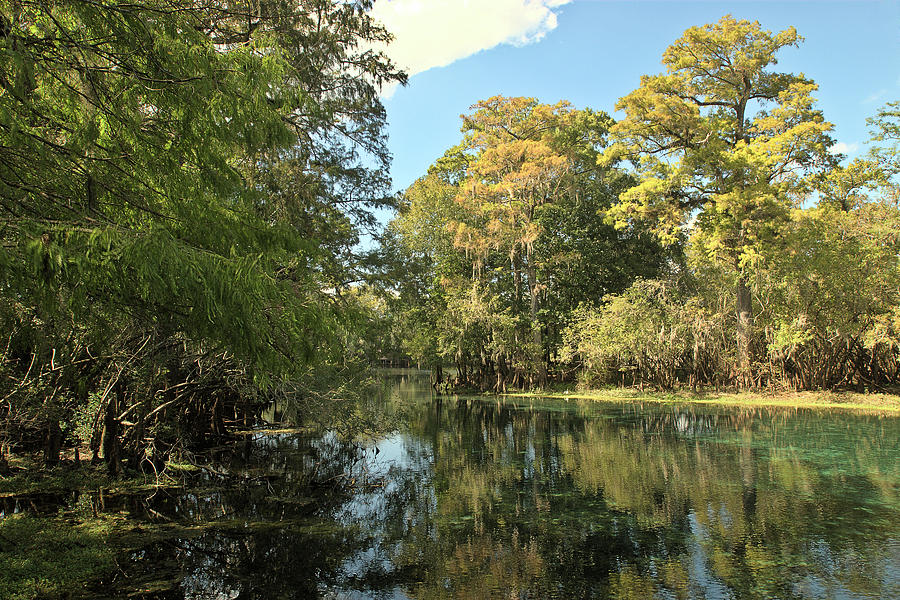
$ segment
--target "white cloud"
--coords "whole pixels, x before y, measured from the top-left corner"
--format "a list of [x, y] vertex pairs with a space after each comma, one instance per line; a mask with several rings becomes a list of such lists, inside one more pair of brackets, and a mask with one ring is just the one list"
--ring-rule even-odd
[[[481, 51], [503, 44], [521, 46], [539, 41], [557, 26], [557, 16], [554, 10], [572, 0], [376, 0], [371, 13], [396, 37], [385, 52], [411, 76], [435, 67], [445, 66]], [[393, 90], [384, 90], [387, 95]]]
[[830, 154], [841, 154], [846, 155], [855, 153], [859, 148], [859, 144], [853, 143], [848, 144], [844, 142], [838, 142], [829, 149]]

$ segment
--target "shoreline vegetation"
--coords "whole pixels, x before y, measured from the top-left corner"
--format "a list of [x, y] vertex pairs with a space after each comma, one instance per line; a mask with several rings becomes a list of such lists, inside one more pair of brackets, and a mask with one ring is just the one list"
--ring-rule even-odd
[[[406, 511], [372, 513], [407, 536], [431, 540], [420, 557], [360, 576], [343, 566], [370, 547], [338, 531], [299, 539], [294, 525], [314, 516], [349, 515], [362, 484], [427, 508], [448, 497], [477, 528], [455, 557], [488, 565], [502, 550], [516, 568], [496, 567], [522, 581], [524, 569], [540, 570], [574, 548], [553, 531], [545, 560], [506, 513], [515, 544], [508, 553], [475, 512], [494, 503], [501, 485], [527, 487], [510, 462], [487, 473], [472, 447], [534, 439], [528, 415], [484, 436], [481, 428], [455, 432], [453, 471], [420, 501], [418, 475], [396, 486], [360, 470], [379, 447], [331, 439], [398, 423], [404, 412], [371, 400], [369, 367], [395, 361], [434, 368], [433, 387], [450, 386], [443, 366], [455, 369], [452, 394], [485, 389], [492, 397], [624, 402], [704, 404], [748, 407], [747, 420], [768, 419], [761, 407], [837, 409], [900, 417], [900, 101], [888, 101], [867, 118], [868, 151], [848, 163], [815, 99], [817, 85], [802, 74], [775, 72], [776, 54], [803, 41], [793, 26], [776, 33], [726, 14], [719, 22], [690, 28], [663, 53], [664, 73], [641, 76], [641, 85], [615, 103], [618, 121], [602, 110], [501, 95], [478, 101], [462, 116], [461, 137], [403, 192], [392, 188], [383, 90], [409, 78], [381, 49], [393, 36], [371, 13], [372, 0], [235, 0], [231, 2], [24, 1], [0, 3], [0, 457], [0, 598], [176, 597], [204, 579], [271, 597], [329, 595], [345, 581], [361, 585], [437, 573], [437, 595], [444, 594], [443, 573], [458, 568], [423, 562], [448, 550], [436, 527]], [[596, 423], [584, 449], [596, 472], [611, 472], [610, 498], [638, 468], [606, 461], [604, 423]], [[533, 501], [509, 486], [508, 506], [541, 508], [534, 521], [558, 531], [568, 516], [547, 520], [555, 480], [535, 476]], [[211, 530], [235, 532], [177, 553], [150, 541]], [[607, 531], [613, 553], [663, 529], [621, 529], [615, 514]], [[268, 441], [328, 422], [328, 440], [307, 447]], [[597, 562], [624, 582], [653, 553]], [[637, 500], [650, 517], [688, 505], [685, 495]], [[328, 555], [329, 581], [300, 561], [312, 540]], [[440, 402], [435, 402], [421, 429], [436, 441], [443, 435]], [[722, 545], [743, 550], [725, 560], [742, 564], [758, 549], [743, 535]], [[251, 587], [260, 565], [284, 587], [268, 595]], [[893, 463], [894, 421], [876, 448]], [[676, 447], [665, 447], [659, 489], [665, 489]], [[592, 530], [582, 542], [587, 557], [604, 541]], [[735, 457], [709, 476], [752, 463]], [[224, 569], [188, 571], [193, 558]], [[758, 505], [755, 487], [733, 505]], [[560, 449], [555, 440], [532, 445], [551, 454]], [[280, 534], [248, 539], [251, 527]], [[895, 472], [866, 486], [894, 485]], [[671, 531], [682, 531], [690, 513], [683, 512]], [[410, 595], [429, 595], [419, 580]]]
[[388, 298], [384, 327], [398, 341], [381, 355], [435, 367], [437, 383], [442, 383], [442, 366], [451, 363], [457, 371], [452, 386], [496, 392], [566, 385], [586, 388], [647, 385], [655, 389], [817, 390], [897, 390], [900, 385], [900, 172], [900, 102], [888, 102], [865, 119], [870, 131], [869, 152], [849, 162], [834, 152], [833, 126], [816, 103], [817, 85], [801, 73], [778, 73], [778, 54], [803, 42], [793, 26], [774, 33], [758, 23], [726, 15], [717, 22], [688, 29], [662, 53], [663, 72], [641, 76], [640, 86], [617, 100], [617, 119], [599, 109], [499, 95], [475, 103], [461, 118], [461, 137], [398, 197], [397, 215], [388, 225], [383, 249], [396, 254], [395, 294]]
[[835, 409], [884, 413], [889, 416], [900, 416], [900, 394], [880, 393], [864, 393], [848, 391], [833, 392], [829, 391], [774, 392], [692, 391], [688, 390], [666, 391], [642, 391], [638, 389], [602, 388], [585, 390], [563, 391], [553, 390], [545, 391], [515, 392], [496, 394], [505, 398], [543, 398], [569, 400], [588, 400], [608, 402], [650, 402], [657, 403], [713, 405], [740, 407], [753, 407]]

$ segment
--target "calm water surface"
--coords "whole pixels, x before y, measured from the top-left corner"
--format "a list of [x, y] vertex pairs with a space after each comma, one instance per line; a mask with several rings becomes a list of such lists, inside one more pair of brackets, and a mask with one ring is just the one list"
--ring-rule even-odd
[[900, 598], [900, 419], [838, 412], [713, 408], [634, 403], [622, 404], [432, 397], [426, 373], [391, 377], [387, 410], [397, 430], [372, 439], [347, 439], [327, 430], [313, 435], [258, 434], [215, 467], [241, 476], [238, 486], [210, 485], [194, 491], [158, 493], [152, 498], [124, 500], [133, 514], [213, 525], [194, 535], [156, 541], [122, 559], [123, 570], [173, 583], [159, 598], [332, 598], [337, 599], [540, 598]]

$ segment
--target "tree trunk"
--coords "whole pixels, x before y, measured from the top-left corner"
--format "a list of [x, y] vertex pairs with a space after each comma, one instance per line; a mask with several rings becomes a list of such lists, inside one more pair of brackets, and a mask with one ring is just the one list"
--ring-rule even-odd
[[441, 392], [443, 381], [443, 375], [442, 366], [439, 362], [434, 368], [433, 375], [432, 387], [438, 394]]
[[54, 466], [58, 464], [60, 459], [60, 453], [62, 441], [62, 432], [58, 419], [51, 419], [44, 434], [44, 441], [43, 456], [45, 465], [50, 466]]
[[752, 309], [750, 289], [743, 278], [739, 277], [736, 289], [736, 335], [737, 357], [737, 387], [742, 388], [748, 388], [752, 379], [751, 368], [750, 345], [752, 330]]
[[517, 311], [522, 307], [522, 280], [521, 261], [517, 253], [511, 256], [511, 267], [513, 272], [514, 288], [514, 306]]
[[121, 392], [121, 384], [117, 383], [113, 392], [108, 401], [104, 418], [104, 425], [101, 442], [104, 458], [107, 464], [108, 473], [113, 476], [117, 476], [121, 471], [121, 459], [118, 435], [119, 431], [117, 416], [119, 396]]
[[10, 473], [8, 461], [6, 457], [5, 443], [0, 442], [0, 476], [6, 476]]
[[538, 318], [539, 302], [539, 291], [537, 279], [536, 270], [531, 264], [531, 253], [529, 249], [527, 258], [529, 263], [527, 270], [529, 280], [530, 304], [529, 314], [532, 333], [532, 340], [535, 347], [531, 359], [536, 363], [537, 373], [537, 382], [539, 387], [545, 387], [547, 383], [547, 371], [546, 364], [544, 360], [542, 328]]

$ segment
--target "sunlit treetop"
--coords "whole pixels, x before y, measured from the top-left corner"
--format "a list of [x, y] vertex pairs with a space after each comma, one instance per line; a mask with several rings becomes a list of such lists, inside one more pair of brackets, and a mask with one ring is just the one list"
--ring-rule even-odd
[[631, 159], [641, 177], [641, 183], [622, 194], [620, 203], [608, 214], [622, 228], [635, 218], [650, 220], [661, 238], [674, 241], [693, 218], [698, 229], [705, 234], [711, 252], [724, 255], [731, 261], [752, 257], [764, 239], [774, 234], [772, 227], [808, 190], [808, 175], [831, 164], [828, 148], [833, 143], [828, 134], [832, 127], [814, 106], [815, 83], [803, 76], [772, 71], [778, 50], [796, 45], [802, 40], [793, 28], [774, 34], [761, 28], [759, 23], [725, 17], [715, 24], [691, 28], [662, 55], [666, 73], [641, 77], [641, 86], [616, 104], [627, 116], [610, 131], [616, 142], [600, 161], [609, 164], [618, 159]]

